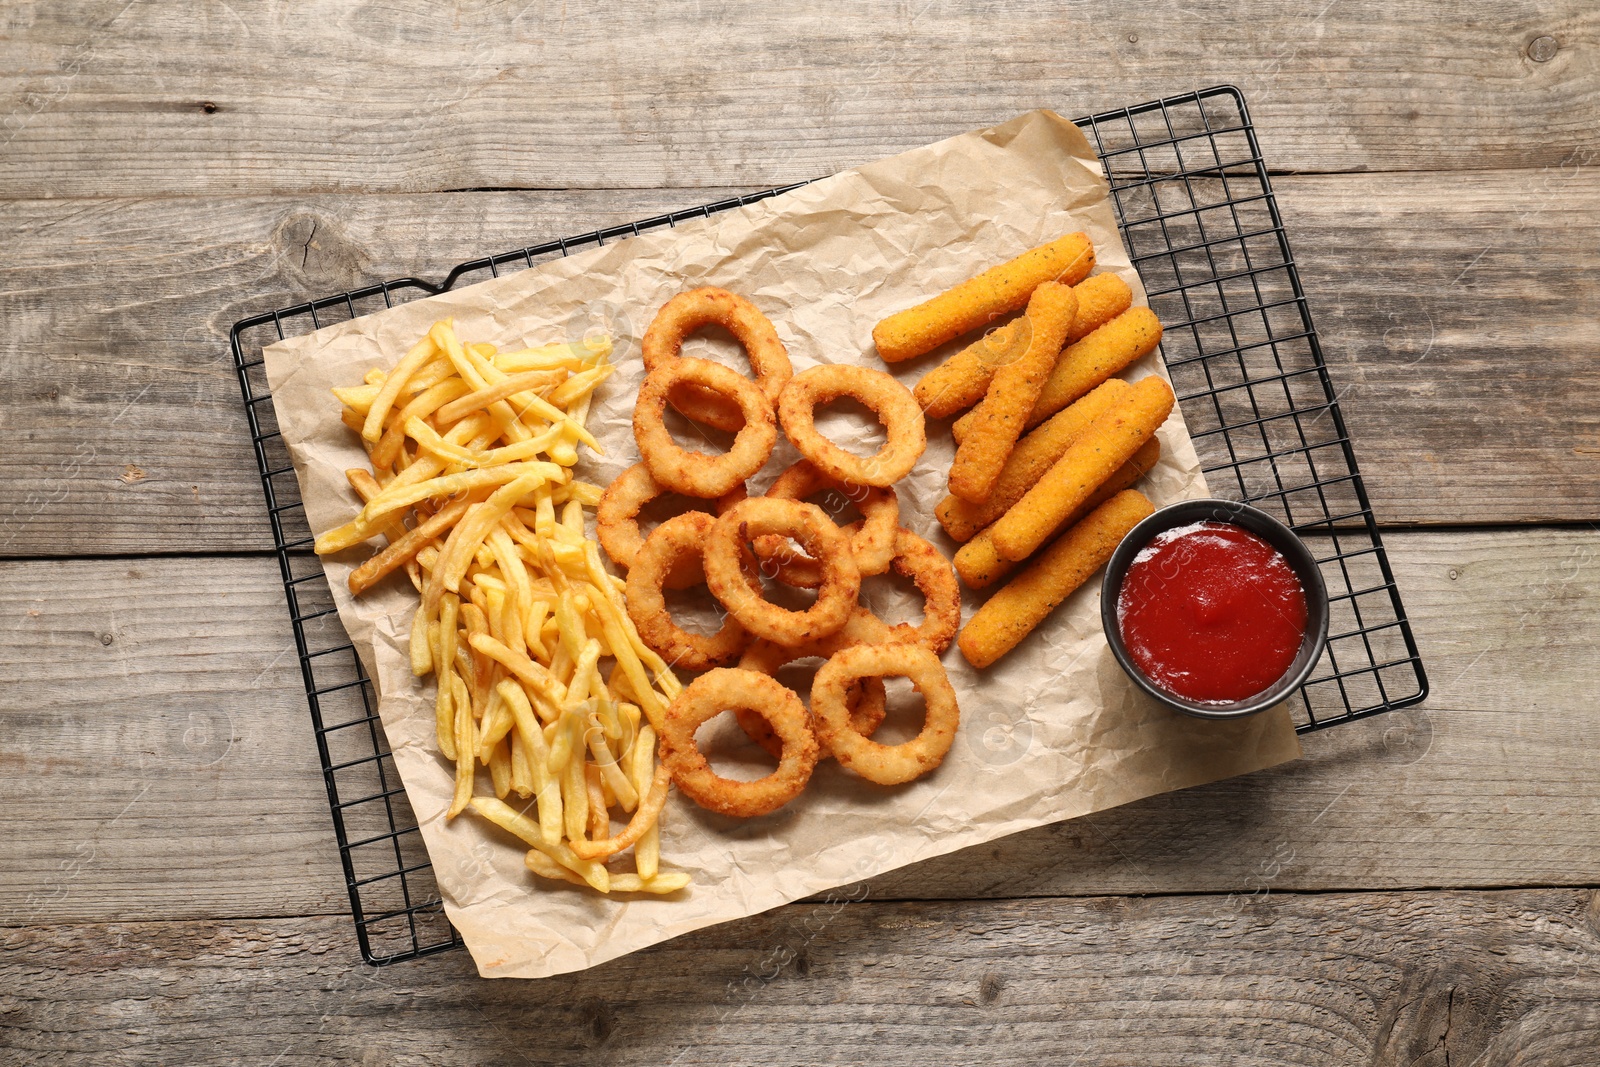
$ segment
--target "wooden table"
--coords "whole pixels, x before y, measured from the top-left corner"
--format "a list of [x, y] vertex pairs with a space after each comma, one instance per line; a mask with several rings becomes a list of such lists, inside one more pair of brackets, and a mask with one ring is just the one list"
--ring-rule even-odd
[[[1600, 135], [1600, 21], [1590, 3], [1316, 4], [993, 3], [971, 11], [942, 1], [753, 9], [695, 1], [611, 19], [580, 3], [297, 6], [73, 0], [0, 11], [0, 427], [0, 728], [0, 1058], [7, 1063], [584, 1063], [1589, 1064], [1600, 1060], [1600, 716], [1600, 534]], [[1302, 762], [1018, 836], [877, 878], [845, 902], [815, 901], [702, 932], [581, 974], [540, 982], [480, 982], [461, 951], [377, 970], [359, 961], [226, 333], [245, 314], [393, 275], [436, 276], [467, 257], [838, 170], [1043, 105], [1073, 116], [1221, 82], [1247, 93], [1355, 443], [1434, 686], [1427, 705], [1309, 736]]]

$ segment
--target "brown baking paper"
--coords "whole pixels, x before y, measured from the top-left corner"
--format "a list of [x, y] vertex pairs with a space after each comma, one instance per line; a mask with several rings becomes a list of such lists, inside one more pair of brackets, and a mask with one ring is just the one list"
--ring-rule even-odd
[[[410, 673], [406, 641], [417, 597], [402, 576], [354, 601], [345, 581], [368, 547], [324, 560], [341, 616], [377, 685], [382, 721], [433, 863], [446, 910], [485, 977], [537, 977], [581, 969], [701, 927], [737, 918], [940, 854], [1146, 797], [1263, 768], [1299, 756], [1298, 742], [1284, 707], [1235, 723], [1199, 721], [1172, 714], [1142, 696], [1118, 669], [1100, 629], [1097, 580], [1080, 590], [1009, 656], [980, 675], [953, 648], [943, 657], [961, 701], [963, 726], [944, 764], [927, 777], [902, 787], [878, 788], [825, 761], [801, 797], [769, 816], [742, 822], [711, 815], [674, 791], [662, 821], [662, 868], [690, 871], [693, 886], [669, 897], [614, 898], [538, 879], [523, 868], [524, 846], [470, 813], [445, 823], [454, 769], [436, 752], [432, 681]], [[638, 341], [655, 310], [680, 290], [714, 284], [747, 296], [771, 318], [798, 371], [822, 361], [882, 367], [869, 338], [876, 321], [1027, 249], [1080, 228], [1095, 242], [1099, 271], [1116, 271], [1145, 299], [1118, 235], [1102, 171], [1080, 130], [1050, 111], [1034, 111], [997, 126], [919, 148], [745, 207], [586, 251], [515, 274], [322, 329], [267, 348], [266, 369], [313, 531], [342, 525], [360, 508], [342, 472], [366, 461], [355, 434], [342, 425], [330, 387], [359, 383], [369, 367], [389, 368], [436, 320], [452, 315], [462, 338], [512, 348], [580, 338], [597, 327], [614, 334], [619, 371], [601, 388], [589, 424], [608, 454], [582, 460], [577, 476], [603, 485], [638, 458], [629, 420], [642, 373]], [[954, 554], [933, 517], [954, 451], [946, 423], [930, 423], [928, 451], [899, 490], [902, 523]], [[1160, 430], [1164, 458], [1139, 487], [1158, 505], [1205, 494], [1205, 483], [1179, 411]], [[864, 583], [863, 600], [890, 621], [916, 618], [920, 607], [898, 584], [875, 578]], [[866, 421], [843, 417], [825, 424], [839, 440], [868, 452]], [[750, 489], [757, 493], [795, 456], [782, 442]], [[949, 351], [887, 369], [909, 386]], [[1153, 355], [1125, 376], [1163, 372]], [[717, 344], [692, 338], [688, 353]]]

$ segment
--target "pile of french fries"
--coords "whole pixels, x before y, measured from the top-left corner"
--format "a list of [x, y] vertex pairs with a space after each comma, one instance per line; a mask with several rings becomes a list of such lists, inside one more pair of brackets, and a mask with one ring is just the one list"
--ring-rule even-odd
[[[403, 567], [421, 598], [409, 640], [411, 665], [416, 676], [435, 676], [438, 749], [456, 768], [450, 819], [469, 808], [527, 843], [526, 866], [537, 875], [613, 892], [671, 893], [688, 885], [687, 874], [659, 871], [659, 821], [670, 779], [656, 758], [656, 740], [666, 707], [682, 688], [668, 666], [640, 640], [623, 601], [624, 583], [605, 571], [597, 545], [586, 533], [586, 509], [597, 505], [602, 489], [572, 478], [579, 443], [601, 450], [584, 426], [594, 391], [611, 373], [609, 337], [501, 353], [493, 345], [461, 342], [450, 320], [440, 322], [388, 372], [369, 371], [364, 385], [335, 389], [347, 425], [360, 434], [372, 467], [345, 472], [365, 506], [353, 521], [316, 538], [317, 553], [332, 554], [381, 536], [388, 545], [352, 572], [349, 588], [358, 596]], [[612, 872], [606, 861], [632, 848], [635, 872]], [[479, 767], [486, 767], [493, 792], [479, 794]], [[627, 819], [621, 831], [612, 833], [613, 809]]]

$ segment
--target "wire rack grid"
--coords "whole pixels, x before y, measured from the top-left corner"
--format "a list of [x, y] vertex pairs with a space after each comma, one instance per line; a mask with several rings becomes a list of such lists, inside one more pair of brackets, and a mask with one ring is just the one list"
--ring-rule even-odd
[[[1329, 650], [1295, 702], [1295, 725], [1302, 733], [1417, 703], [1427, 695], [1426, 677], [1361, 478], [1241, 92], [1232, 86], [1220, 86], [1076, 120], [1103, 159], [1126, 246], [1165, 331], [1160, 348], [1214, 494], [1246, 501], [1277, 515], [1317, 549], [1332, 603]], [[457, 947], [461, 942], [445, 917], [424, 845], [381, 730], [371, 684], [341, 624], [306, 522], [294, 471], [276, 421], [260, 350], [274, 341], [619, 239], [759, 201], [797, 187], [791, 185], [461, 263], [437, 284], [410, 276], [244, 318], [231, 330], [231, 345], [267, 504], [360, 950], [374, 964], [391, 963]]]

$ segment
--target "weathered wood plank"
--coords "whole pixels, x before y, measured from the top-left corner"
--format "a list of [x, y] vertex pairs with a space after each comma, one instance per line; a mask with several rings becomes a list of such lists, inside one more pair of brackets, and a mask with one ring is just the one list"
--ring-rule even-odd
[[439, 281], [458, 261], [691, 205], [679, 191], [648, 193], [551, 193], [372, 198], [27, 202], [10, 204], [0, 218], [0, 243], [15, 253], [0, 269], [0, 315], [9, 327], [0, 342], [0, 390], [18, 402], [0, 408], [0, 424], [11, 446], [0, 452], [0, 555], [73, 555], [271, 548], [271, 537], [228, 340], [231, 325], [248, 315], [389, 278], [417, 275]]
[[1600, 908], [1591, 890], [1272, 896], [1235, 909], [1212, 897], [905, 903], [823, 901], [705, 930], [579, 974], [534, 982], [478, 982], [464, 952], [376, 970], [356, 962], [348, 931], [332, 918], [143, 924], [130, 922], [0, 929], [0, 1002], [5, 1008], [0, 1046], [17, 1067], [87, 1061], [110, 1066], [177, 1062], [305, 1064], [438, 1063], [644, 1064], [815, 1063], [953, 1064], [1216, 1064], [1334, 1067], [1374, 1064], [1581, 1065], [1600, 1054]]
[[1600, 214], [1577, 203], [1600, 191], [1596, 175], [1565, 168], [1441, 183], [1400, 175], [1373, 176], [1352, 186], [1322, 177], [1277, 181], [1280, 204], [1345, 418], [1380, 521], [1490, 523], [1588, 520], [1600, 513], [1600, 401], [1600, 367], [1593, 358], [1569, 360], [1554, 353], [1567, 347], [1564, 338], [1585, 336], [1591, 353], [1599, 340], [1591, 309], [1600, 306], [1600, 281], [1562, 275], [1559, 230], [1600, 250]]
[[[7, 890], [0, 912], [7, 922], [29, 922], [85, 908], [98, 914], [215, 914], [218, 907], [280, 915], [282, 907], [330, 907], [343, 893], [329, 816], [276, 563], [265, 560], [130, 560], [111, 563], [6, 564], [0, 684], [5, 690], [0, 790]], [[283, 893], [297, 881], [306, 889]]]
[[[377, 279], [415, 273], [437, 278], [459, 259], [689, 205], [682, 190], [649, 192], [485, 194], [423, 197], [348, 197], [12, 203], [0, 217], [0, 242], [11, 254], [0, 270], [0, 390], [19, 401], [0, 409], [0, 555], [50, 555], [267, 548], [268, 530], [225, 337], [232, 322], [250, 313]], [[1592, 357], [1600, 330], [1589, 310], [1600, 302], [1600, 176], [1591, 169], [1570, 175], [1515, 172], [1279, 179], [1285, 217], [1379, 519], [1395, 523], [1574, 520], [1600, 513], [1600, 374]]]
[[[1249, 896], [1270, 890], [1600, 884], [1600, 790], [1591, 759], [1600, 742], [1592, 695], [1600, 685], [1592, 641], [1600, 628], [1600, 542], [1591, 531], [1525, 531], [1498, 533], [1396, 533], [1391, 539], [1395, 565], [1435, 687], [1434, 711], [1395, 713], [1307, 737], [1305, 760], [1253, 776], [1153, 799], [890, 873], [871, 886], [875, 896], [912, 898], [1208, 891]], [[275, 564], [266, 558], [0, 563], [0, 764], [1, 922], [343, 913], [347, 907]], [[1020, 729], [1022, 720], [987, 720], [992, 709], [967, 708], [968, 723]], [[334, 754], [355, 758], [363, 738], [335, 735]]]
[[[1238, 82], [1251, 98], [1269, 160], [1292, 172], [1550, 166], [1600, 151], [1591, 116], [1600, 97], [1594, 57], [1595, 13], [1583, 0], [1499, 4], [1490, 15], [1440, 18], [1434, 6], [1373, 0], [1291, 10], [1264, 0], [1194, 8], [1090, 2], [1063, 6], [1009, 0], [980, 7], [895, 0], [843, 7], [800, 3], [751, 15], [742, 5], [680, 1], [622, 15], [597, 4], [457, 4], [448, 15], [418, 2], [354, 10], [327, 0], [287, 11], [214, 1], [181, 9], [86, 0], [14, 8], [0, 43], [0, 107], [5, 111], [0, 195], [13, 197], [328, 191], [432, 191], [467, 188], [762, 186], [809, 178], [1047, 105], [1076, 116], [1221, 82]], [[1528, 44], [1553, 37], [1556, 52], [1537, 62]]]

